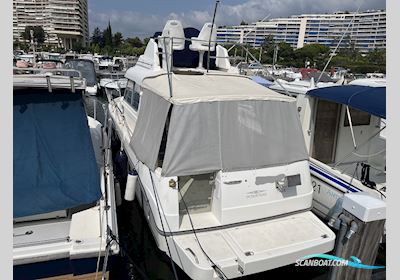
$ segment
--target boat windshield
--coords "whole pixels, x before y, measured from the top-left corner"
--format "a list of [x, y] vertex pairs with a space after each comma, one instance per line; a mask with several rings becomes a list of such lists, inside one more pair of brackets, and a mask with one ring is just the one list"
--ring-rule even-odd
[[66, 62], [65, 67], [77, 70], [81, 72], [83, 78], [85, 78], [88, 86], [94, 86], [96, 83], [96, 75], [95, 71], [94, 64], [92, 61], [86, 60], [70, 60]]

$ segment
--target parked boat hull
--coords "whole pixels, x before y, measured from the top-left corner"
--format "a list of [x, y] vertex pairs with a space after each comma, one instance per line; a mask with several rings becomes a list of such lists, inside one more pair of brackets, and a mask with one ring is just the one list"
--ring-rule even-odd
[[[82, 276], [88, 274], [96, 273], [97, 264], [97, 260], [96, 256], [91, 258], [73, 259], [68, 258], [64, 258], [60, 259], [41, 262], [18, 265], [13, 266], [13, 279], [17, 280], [21, 279], [22, 280], [38, 279], [54, 277], [60, 277], [62, 276], [69, 277], [65, 279], [75, 279], [72, 277], [78, 276]], [[107, 272], [111, 266], [112, 267], [116, 260], [116, 256], [109, 256], [107, 264]], [[103, 265], [104, 259], [104, 255], [100, 259], [99, 271], [98, 274], [98, 279], [101, 279]]]
[[[203, 252], [203, 249], [210, 258], [228, 279], [236, 278], [257, 273], [291, 264], [305, 255], [331, 251], [334, 247], [335, 234], [310, 211], [301, 211], [297, 213], [292, 213], [271, 219], [263, 219], [225, 226], [214, 229], [204, 229], [196, 230], [197, 238], [193, 232], [164, 233], [156, 226], [146, 193], [140, 181], [135, 193], [159, 249], [164, 252], [170, 257], [169, 252], [171, 252], [173, 261], [191, 278], [196, 280], [221, 279]], [[299, 236], [299, 232], [304, 232], [303, 236]], [[248, 238], [251, 233], [252, 238]], [[169, 246], [168, 250], [167, 241]]]
[[338, 172], [329, 168], [322, 164], [317, 164], [315, 160], [310, 163], [311, 182], [314, 189], [313, 202], [313, 212], [324, 220], [329, 220], [336, 203], [338, 202], [338, 199], [343, 197], [347, 193], [353, 193], [365, 191], [376, 197], [383, 199], [383, 196], [376, 191], [365, 187], [355, 186], [355, 184], [351, 184], [339, 176]]

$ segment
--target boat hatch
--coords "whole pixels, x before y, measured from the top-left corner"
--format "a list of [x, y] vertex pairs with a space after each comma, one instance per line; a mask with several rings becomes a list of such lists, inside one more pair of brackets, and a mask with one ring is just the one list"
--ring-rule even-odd
[[[329, 252], [334, 248], [335, 234], [313, 214], [309, 211], [289, 216], [262, 222], [206, 232], [198, 232], [197, 236], [201, 245], [209, 257], [223, 272], [229, 279], [255, 273], [294, 263], [298, 259], [309, 254]], [[183, 270], [188, 269], [196, 269], [192, 275], [204, 275], [208, 272], [211, 278], [216, 276], [211, 267], [209, 261], [200, 248], [194, 234], [190, 233], [185, 235], [175, 236], [174, 240], [177, 245]]]

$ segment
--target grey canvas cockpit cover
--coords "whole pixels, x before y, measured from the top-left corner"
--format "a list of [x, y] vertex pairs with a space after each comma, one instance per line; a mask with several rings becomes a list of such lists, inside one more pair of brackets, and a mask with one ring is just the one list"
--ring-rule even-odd
[[163, 176], [179, 176], [200, 174], [220, 170], [231, 171], [286, 164], [307, 159], [308, 157], [295, 102], [255, 100], [243, 100], [239, 101], [228, 101], [206, 102], [178, 105], [173, 105], [164, 160], [162, 170]]
[[158, 154], [164, 129], [167, 115], [169, 110], [170, 104], [167, 100], [145, 89], [144, 89], [141, 98], [138, 118], [130, 144], [135, 154], [140, 161], [146, 164], [150, 169], [154, 170], [156, 166]]

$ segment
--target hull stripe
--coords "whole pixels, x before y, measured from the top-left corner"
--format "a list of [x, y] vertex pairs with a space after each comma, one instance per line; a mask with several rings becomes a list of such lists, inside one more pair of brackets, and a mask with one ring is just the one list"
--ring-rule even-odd
[[335, 178], [319, 169], [314, 166], [310, 164], [310, 170], [324, 177], [342, 187], [352, 192], [359, 192], [362, 191], [358, 189], [341, 180], [342, 179]]

